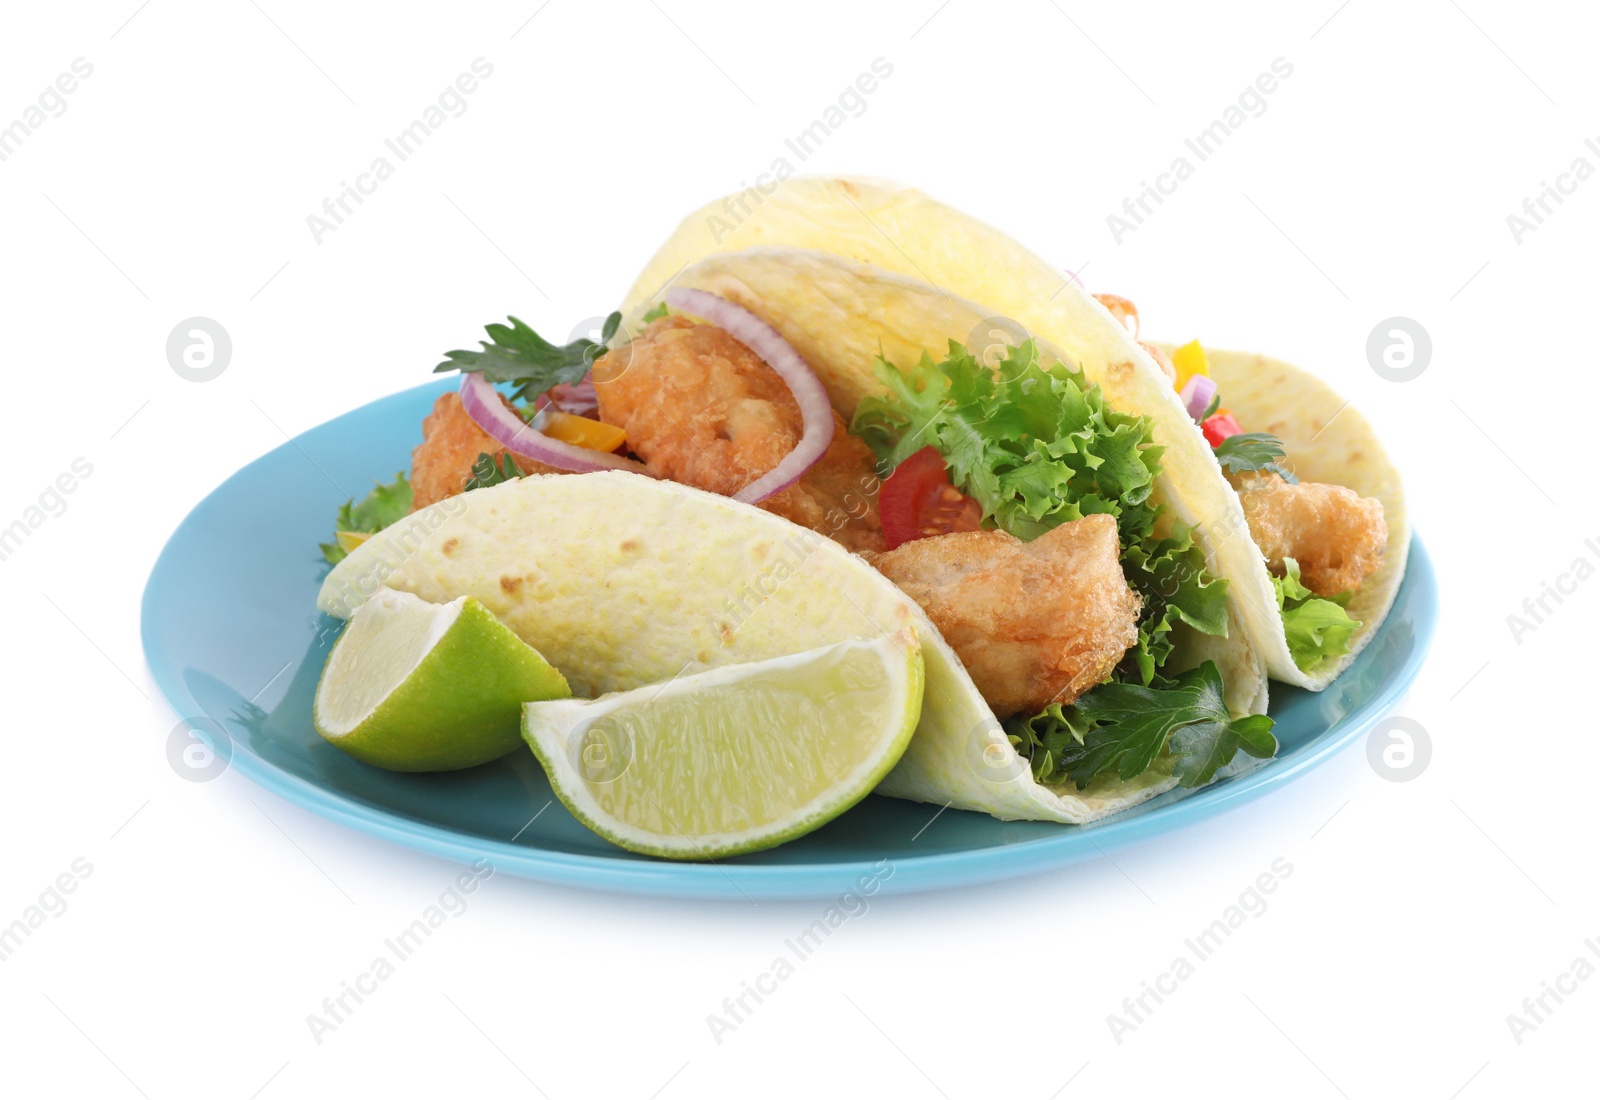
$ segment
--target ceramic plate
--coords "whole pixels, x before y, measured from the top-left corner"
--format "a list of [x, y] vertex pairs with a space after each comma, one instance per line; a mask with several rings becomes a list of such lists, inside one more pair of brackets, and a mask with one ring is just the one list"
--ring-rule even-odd
[[[1320, 695], [1273, 683], [1271, 709], [1282, 750], [1274, 761], [1194, 793], [1173, 792], [1089, 828], [1011, 821], [873, 795], [830, 825], [775, 850], [707, 865], [671, 863], [624, 852], [586, 830], [563, 809], [530, 751], [460, 773], [401, 775], [363, 765], [323, 742], [311, 726], [311, 699], [326, 655], [340, 623], [315, 611], [315, 598], [326, 570], [316, 545], [329, 538], [337, 505], [406, 468], [424, 416], [449, 383], [441, 381], [379, 400], [307, 432], [240, 470], [200, 503], [174, 532], [151, 573], [143, 599], [142, 637], [152, 675], [177, 713], [216, 748], [216, 759], [295, 804], [378, 837], [464, 863], [486, 857], [499, 869], [542, 880], [632, 893], [749, 899], [838, 895], [878, 867], [883, 890], [904, 891], [978, 883], [1052, 868], [1176, 829], [1290, 781], [1369, 729], [1414, 679], [1432, 639], [1438, 593], [1429, 557], [1416, 538], [1392, 614], [1352, 666]], [[893, 874], [881, 879], [882, 860], [891, 861]]]

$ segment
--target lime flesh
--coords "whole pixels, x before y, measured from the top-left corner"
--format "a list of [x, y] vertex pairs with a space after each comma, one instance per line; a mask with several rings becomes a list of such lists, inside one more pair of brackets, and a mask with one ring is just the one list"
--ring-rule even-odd
[[725, 666], [593, 700], [532, 701], [523, 709], [523, 735], [549, 774], [555, 793], [576, 817], [607, 840], [632, 851], [678, 859], [712, 859], [767, 848], [810, 832], [848, 809], [868, 793], [901, 756], [920, 717], [924, 681], [921, 651], [910, 629], [873, 640], [850, 641], [764, 661]]

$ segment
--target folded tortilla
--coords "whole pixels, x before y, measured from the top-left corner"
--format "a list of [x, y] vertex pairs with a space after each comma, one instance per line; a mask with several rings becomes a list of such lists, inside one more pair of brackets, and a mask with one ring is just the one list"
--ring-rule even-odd
[[[1317, 691], [1327, 686], [1382, 623], [1403, 575], [1409, 535], [1399, 478], [1365, 421], [1348, 409], [1334, 416], [1342, 401], [1319, 381], [1282, 363], [1240, 353], [1211, 353], [1212, 372], [1230, 409], [1251, 429], [1280, 434], [1302, 479], [1336, 483], [1382, 500], [1390, 530], [1385, 566], [1362, 585], [1347, 610], [1362, 623], [1350, 654], [1301, 673], [1291, 658], [1264, 557], [1250, 538], [1242, 507], [1209, 446], [1162, 370], [1117, 320], [1074, 280], [1008, 236], [911, 188], [876, 179], [797, 178], [714, 201], [688, 216], [642, 271], [628, 295], [623, 310], [636, 312], [686, 276], [702, 258], [754, 249], [784, 247], [832, 253], [932, 285], [944, 294], [984, 304], [996, 314], [997, 327], [1029, 335], [1056, 348], [1102, 388], [1114, 408], [1153, 419], [1156, 442], [1164, 447], [1162, 491], [1174, 516], [1194, 528], [1213, 574], [1230, 580], [1230, 613], [1273, 677]], [[857, 370], [827, 381], [831, 397], [846, 416], [870, 383], [870, 374]], [[1235, 647], [1197, 638], [1190, 660], [1227, 656]]]
[[914, 601], [876, 570], [832, 540], [758, 508], [677, 484], [622, 471], [587, 474], [535, 475], [453, 497], [412, 514], [364, 542], [332, 570], [319, 593], [318, 607], [345, 619], [381, 584], [439, 603], [472, 594], [565, 675], [576, 694], [589, 696], [663, 682], [688, 670], [776, 657], [843, 640], [874, 638], [912, 624], [921, 640], [927, 681], [921, 719], [907, 751], [880, 791], [1015, 819], [1085, 823], [1124, 809], [1173, 786], [1174, 780], [1149, 773], [1131, 782], [1100, 783], [1082, 792], [1048, 790], [1033, 781], [1028, 765], [1012, 748], [961, 663]]

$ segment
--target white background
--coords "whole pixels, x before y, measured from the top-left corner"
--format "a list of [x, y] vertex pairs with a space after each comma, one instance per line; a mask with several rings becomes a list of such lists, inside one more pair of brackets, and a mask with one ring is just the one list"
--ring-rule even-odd
[[[1600, 139], [1593, 11], [1539, 3], [1091, 4], [1076, 0], [898, 5], [517, 2], [338, 6], [287, 0], [8, 5], [0, 35], [0, 124], [17, 116], [79, 56], [94, 72], [0, 169], [0, 307], [7, 357], [0, 522], [10, 523], [78, 456], [95, 472], [1, 569], [9, 718], [0, 788], [0, 924], [11, 921], [80, 856], [94, 871], [0, 969], [0, 1087], [9, 1094], [177, 1097], [386, 1095], [1063, 1097], [1154, 1094], [1478, 1098], [1576, 1092], [1591, 1075], [1600, 981], [1586, 981], [1518, 1044], [1506, 1020], [1600, 938], [1593, 852], [1593, 632], [1600, 582], [1587, 580], [1519, 641], [1506, 618], [1594, 549], [1595, 271], [1600, 179], [1589, 179], [1519, 244], [1506, 218]], [[783, 154], [804, 171], [867, 173], [908, 181], [1017, 235], [1092, 287], [1135, 297], [1154, 336], [1265, 350], [1323, 373], [1373, 419], [1401, 467], [1445, 594], [1433, 657], [1399, 710], [1431, 732], [1432, 763], [1407, 784], [1380, 779], [1359, 743], [1291, 786], [1211, 821], [1067, 870], [966, 891], [877, 899], [719, 1045], [706, 1023], [825, 903], [671, 903], [557, 889], [500, 875], [339, 1029], [316, 1044], [305, 1021], [448, 885], [458, 868], [327, 823], [230, 773], [202, 785], [175, 776], [163, 749], [174, 718], [146, 673], [136, 631], [140, 587], [166, 536], [203, 493], [290, 434], [426, 378], [439, 353], [510, 310], [549, 334], [609, 309], [682, 214], [764, 172]], [[468, 105], [320, 245], [305, 220], [479, 56], [495, 66]], [[1145, 224], [1117, 244], [1105, 219], [1281, 56], [1294, 74]], [[1119, 1045], [1105, 1021], [1280, 856], [1294, 867], [1269, 904]], [[233, 336], [232, 365], [206, 385], [180, 380], [163, 354], [168, 331], [193, 314], [217, 318]], [[1433, 361], [1415, 382], [1385, 382], [1366, 362], [1368, 332], [1393, 314], [1415, 318], [1432, 334]], [[880, 56], [894, 73], [803, 167], [784, 146]]]

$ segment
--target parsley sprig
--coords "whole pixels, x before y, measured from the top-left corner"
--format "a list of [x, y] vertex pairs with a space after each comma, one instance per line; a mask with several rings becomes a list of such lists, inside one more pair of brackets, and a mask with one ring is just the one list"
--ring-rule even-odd
[[1276, 474], [1291, 484], [1298, 484], [1298, 476], [1277, 461], [1285, 457], [1285, 449], [1278, 438], [1267, 433], [1253, 432], [1231, 435], [1213, 450], [1225, 473], [1241, 473], [1263, 471]]
[[472, 477], [465, 482], [464, 491], [470, 491], [499, 484], [525, 476], [525, 471], [521, 470], [510, 453], [502, 453], [499, 465], [491, 454], [481, 452], [471, 467]]
[[1036, 780], [1057, 785], [1070, 781], [1081, 790], [1103, 774], [1130, 781], [1151, 767], [1163, 753], [1172, 757], [1172, 772], [1186, 789], [1205, 785], [1242, 750], [1255, 758], [1270, 758], [1277, 750], [1273, 719], [1263, 714], [1232, 718], [1223, 695], [1223, 680], [1215, 664], [1209, 661], [1171, 680], [1158, 676], [1149, 685], [1113, 682], [1100, 685], [1068, 707], [1055, 703], [1039, 714], [1010, 720], [1005, 727], [1012, 743], [1031, 763]]
[[510, 325], [491, 323], [485, 328], [492, 341], [479, 342], [483, 351], [452, 350], [446, 353], [446, 360], [435, 367], [435, 373], [451, 371], [480, 372], [491, 383], [516, 383], [512, 396], [528, 404], [558, 384], [577, 384], [590, 372], [595, 360], [607, 353], [606, 345], [620, 326], [621, 312], [614, 312], [604, 321], [599, 342], [583, 337], [561, 346], [550, 343], [516, 317], [509, 317]]

